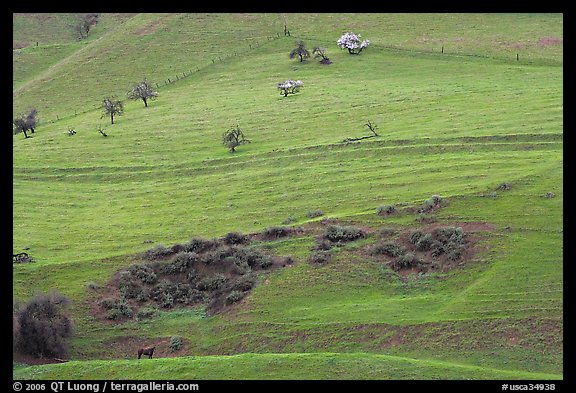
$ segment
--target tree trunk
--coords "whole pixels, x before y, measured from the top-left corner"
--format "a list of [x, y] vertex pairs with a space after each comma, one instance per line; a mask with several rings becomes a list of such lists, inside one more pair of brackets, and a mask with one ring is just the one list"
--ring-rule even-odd
[[24, 131], [23, 129], [23, 132], [25, 136], [25, 138], [28, 138], [28, 136], [25, 129]]
[[114, 119], [114, 114], [112, 113], [110, 114], [111, 118], [111, 124], [114, 124], [113, 117]]
[[35, 131], [33, 127], [30, 127], [31, 133], [34, 133]]
[[147, 106], [147, 100], [144, 96], [144, 98], [142, 98], [144, 102], [146, 108]]

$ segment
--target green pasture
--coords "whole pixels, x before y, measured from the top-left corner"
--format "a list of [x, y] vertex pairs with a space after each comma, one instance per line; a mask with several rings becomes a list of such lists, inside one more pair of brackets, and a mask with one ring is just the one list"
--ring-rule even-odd
[[[14, 379], [174, 379], [303, 379], [562, 379], [563, 371], [563, 99], [562, 15], [516, 14], [139, 14], [131, 17], [102, 14], [103, 23], [85, 43], [66, 38], [65, 29], [54, 24], [45, 45], [23, 47], [14, 57], [13, 100], [15, 114], [36, 105], [41, 121], [31, 138], [13, 135], [13, 251], [32, 254], [35, 263], [13, 265], [13, 298], [22, 302], [37, 292], [54, 288], [71, 298], [75, 331], [67, 364], [35, 366], [14, 365]], [[392, 217], [377, 216], [377, 206], [395, 204], [402, 208], [416, 207], [435, 194], [449, 202], [434, 215], [438, 224], [481, 223], [487, 229], [477, 231], [478, 249], [471, 261], [450, 271], [403, 277], [360, 251], [376, 241], [376, 234], [336, 250], [329, 264], [315, 267], [306, 261], [315, 241], [312, 234], [256, 244], [278, 254], [295, 256], [296, 265], [261, 274], [255, 290], [230, 310], [208, 318], [202, 308], [161, 310], [151, 319], [112, 324], [95, 319], [91, 308], [114, 273], [134, 262], [134, 255], [158, 244], [171, 245], [196, 237], [220, 237], [231, 231], [255, 234], [295, 216], [294, 227], [328, 218], [377, 230], [383, 227], [405, 230], [419, 227], [418, 215], [407, 209]], [[125, 102], [125, 113], [111, 125], [98, 106], [104, 96], [114, 94], [123, 99], [131, 85], [147, 77], [160, 94], [146, 109], [142, 102]], [[164, 342], [176, 334], [186, 340], [185, 350], [176, 357], [135, 363], [133, 350], [124, 342]], [[315, 58], [302, 63], [287, 56], [300, 38], [311, 48], [322, 44], [333, 63], [321, 66]], [[373, 42], [360, 56], [352, 56], [335, 45], [340, 34], [352, 30]], [[221, 133], [238, 124], [252, 142], [231, 153], [221, 144]], [[305, 86], [298, 94], [282, 97], [275, 84], [287, 79], [301, 79]], [[370, 135], [366, 121], [377, 123], [379, 136], [348, 144], [344, 139]], [[14, 37], [27, 42], [20, 16], [14, 16]], [[324, 217], [307, 218], [307, 211], [321, 209]], [[503, 181], [512, 185], [510, 190], [497, 189]], [[284, 37], [284, 22], [292, 34]], [[101, 125], [109, 137], [96, 132]], [[69, 137], [68, 126], [78, 133]]]

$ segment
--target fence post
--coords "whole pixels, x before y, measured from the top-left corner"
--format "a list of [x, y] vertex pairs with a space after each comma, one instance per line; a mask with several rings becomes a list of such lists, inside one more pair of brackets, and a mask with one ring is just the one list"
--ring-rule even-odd
[[444, 46], [442, 46], [441, 53], [444, 53]]
[[519, 61], [519, 54], [516, 54], [516, 60]]

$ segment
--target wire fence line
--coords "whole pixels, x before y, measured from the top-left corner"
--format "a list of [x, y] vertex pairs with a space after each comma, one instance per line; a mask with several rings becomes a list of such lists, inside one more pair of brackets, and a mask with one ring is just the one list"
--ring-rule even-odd
[[[192, 75], [231, 58], [244, 55], [250, 51], [254, 50], [266, 45], [270, 42], [282, 38], [289, 38], [298, 41], [302, 41], [311, 42], [315, 44], [336, 45], [337, 40], [329, 41], [325, 38], [304, 35], [302, 36], [296, 35], [285, 29], [283, 33], [278, 33], [266, 36], [264, 44], [259, 41], [248, 44], [247, 50], [240, 51], [236, 51], [213, 57], [210, 62], [203, 65], [196, 65], [188, 69], [178, 73], [159, 82], [154, 82], [154, 87], [157, 89], [174, 84]], [[519, 62], [527, 58], [530, 59], [530, 55], [522, 56], [520, 51], [511, 51], [509, 56], [500, 56], [467, 52], [453, 48], [448, 44], [442, 44], [410, 48], [393, 45], [389, 45], [375, 44], [371, 43], [369, 47], [371, 51], [377, 50], [378, 51], [390, 50], [399, 51], [410, 53], [429, 53], [472, 57]], [[101, 107], [100, 105], [93, 105], [86, 109], [81, 111], [75, 110], [74, 114], [67, 114], [63, 116], [57, 115], [55, 119], [45, 121], [51, 123], [90, 112]]]
[[[214, 65], [225, 61], [231, 58], [244, 55], [248, 51], [258, 49], [279, 38], [284, 38], [284, 36], [277, 32], [277, 35], [267, 35], [264, 42], [258, 41], [248, 44], [247, 50], [241, 51], [234, 50], [236, 51], [213, 57], [210, 62], [203, 65], [196, 65], [188, 69], [178, 73], [159, 82], [154, 82], [153, 84], [156, 89], [160, 89], [166, 86], [171, 85], [191, 76]], [[80, 111], [76, 110], [72, 113], [61, 115], [56, 115], [57, 118], [38, 122], [40, 123], [53, 123], [58, 121], [75, 117], [95, 110], [101, 108], [101, 105], [90, 105], [85, 109]]]

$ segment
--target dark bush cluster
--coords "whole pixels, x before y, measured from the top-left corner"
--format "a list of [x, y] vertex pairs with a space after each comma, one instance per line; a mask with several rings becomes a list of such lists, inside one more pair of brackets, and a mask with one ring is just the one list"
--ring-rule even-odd
[[439, 257], [444, 255], [447, 260], [454, 261], [460, 259], [466, 248], [466, 235], [461, 227], [454, 227], [438, 227], [429, 232], [418, 229], [411, 232], [407, 238], [408, 249], [394, 241], [390, 240], [385, 241], [375, 244], [371, 249], [372, 255], [386, 255], [395, 259], [389, 264], [394, 270], [398, 270], [408, 268], [417, 268], [422, 271], [438, 267]]
[[266, 239], [276, 239], [284, 237], [291, 235], [294, 231], [293, 229], [289, 227], [279, 226], [273, 226], [273, 227], [266, 228], [263, 234]]
[[195, 237], [185, 244], [176, 244], [169, 248], [162, 245], [156, 246], [141, 255], [145, 261], [131, 265], [125, 270], [119, 272], [116, 281], [120, 298], [103, 299], [100, 304], [108, 319], [115, 320], [132, 317], [135, 313], [138, 320], [146, 317], [133, 309], [153, 302], [157, 307], [169, 309], [178, 306], [189, 306], [207, 302], [211, 305], [221, 306], [237, 302], [245, 296], [256, 284], [255, 271], [268, 269], [275, 265], [285, 266], [294, 262], [291, 257], [274, 257], [258, 249], [245, 245], [250, 242], [248, 236], [235, 232], [230, 232], [222, 238], [208, 240]]
[[324, 238], [332, 242], [346, 242], [356, 240], [365, 237], [366, 233], [362, 229], [351, 226], [347, 226], [329, 225], [324, 234]]
[[247, 244], [250, 240], [248, 236], [240, 233], [238, 232], [230, 232], [223, 237], [223, 240], [225, 244], [230, 245]]
[[35, 296], [27, 303], [23, 305], [17, 305], [13, 318], [13, 329], [14, 349], [18, 352], [40, 358], [45, 357], [50, 358], [66, 356], [68, 351], [67, 339], [73, 335], [73, 323], [66, 313], [69, 303], [68, 298], [52, 289], [47, 294], [40, 294]]

